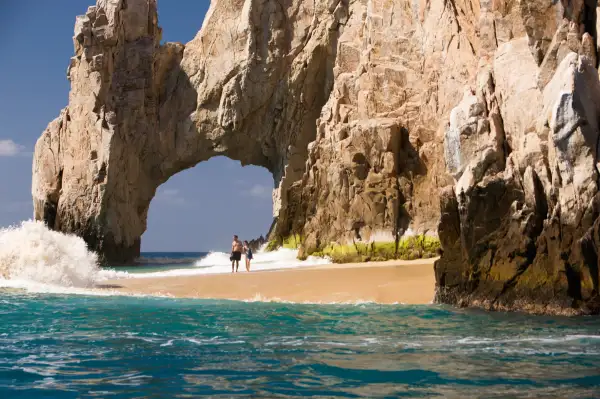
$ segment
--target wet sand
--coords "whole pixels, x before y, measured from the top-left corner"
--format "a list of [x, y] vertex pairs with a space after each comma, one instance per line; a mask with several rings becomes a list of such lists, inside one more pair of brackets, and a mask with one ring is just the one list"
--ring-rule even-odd
[[433, 265], [435, 258], [411, 261], [394, 261], [333, 265], [269, 271], [244, 272], [223, 274], [188, 276], [141, 278], [118, 279], [103, 282], [100, 288], [127, 294], [163, 295], [183, 298], [226, 299], [240, 300], [285, 301], [300, 303], [352, 303], [364, 301], [386, 304], [398, 303], [411, 304], [428, 304], [433, 300], [435, 283]]

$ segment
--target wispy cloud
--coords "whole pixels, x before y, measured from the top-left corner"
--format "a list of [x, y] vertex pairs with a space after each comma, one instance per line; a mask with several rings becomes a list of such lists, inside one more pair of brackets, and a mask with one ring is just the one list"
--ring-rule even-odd
[[7, 157], [19, 155], [25, 151], [25, 147], [20, 145], [9, 139], [0, 139], [0, 156], [4, 156]]
[[155, 197], [156, 200], [161, 202], [170, 204], [175, 205], [182, 205], [186, 203], [185, 199], [178, 189], [161, 189], [159, 188]]
[[257, 184], [244, 191], [244, 194], [255, 198], [264, 199], [271, 199], [272, 197], [272, 188], [263, 185]]

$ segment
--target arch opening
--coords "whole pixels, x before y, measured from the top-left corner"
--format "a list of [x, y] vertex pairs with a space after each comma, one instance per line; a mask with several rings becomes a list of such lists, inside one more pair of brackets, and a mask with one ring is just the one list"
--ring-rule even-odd
[[218, 251], [227, 252], [233, 234], [237, 234], [242, 240], [250, 240], [266, 236], [273, 220], [273, 175], [263, 167], [253, 166], [243, 166], [238, 162], [223, 156], [218, 156], [175, 174], [159, 187], [149, 207], [145, 232], [141, 238], [141, 252], [203, 252]]

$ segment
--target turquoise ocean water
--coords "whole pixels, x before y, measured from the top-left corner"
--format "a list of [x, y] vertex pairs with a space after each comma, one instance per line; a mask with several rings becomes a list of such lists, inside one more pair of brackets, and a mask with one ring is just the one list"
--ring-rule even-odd
[[[39, 294], [4, 288], [0, 293], [0, 398], [302, 398], [600, 398], [600, 319], [549, 317], [461, 310], [434, 305], [416, 306], [362, 304], [352, 305], [304, 305], [296, 304], [172, 299], [168, 298]], [[170, 260], [195, 258], [198, 254], [180, 255], [151, 255], [137, 271], [193, 267], [193, 262]]]
[[196, 268], [196, 263], [201, 259], [205, 258], [210, 253], [206, 252], [143, 252], [134, 265], [116, 265], [111, 268], [117, 271], [126, 271], [129, 273], [151, 273], [169, 270], [187, 270]]

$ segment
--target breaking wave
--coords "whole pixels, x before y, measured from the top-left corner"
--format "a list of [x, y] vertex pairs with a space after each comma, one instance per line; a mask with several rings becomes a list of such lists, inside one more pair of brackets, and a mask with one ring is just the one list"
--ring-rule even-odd
[[[293, 268], [305, 266], [311, 266], [331, 263], [326, 259], [312, 256], [303, 261], [297, 259], [297, 250], [291, 249], [281, 248], [275, 251], [267, 252], [264, 248], [254, 253], [254, 258], [251, 263], [251, 270], [255, 271], [260, 270], [270, 270], [288, 268]], [[231, 268], [231, 262], [229, 259], [230, 255], [222, 252], [211, 252], [204, 258], [196, 262], [196, 266], [204, 269], [206, 273], [214, 273], [223, 272], [224, 269]], [[240, 268], [243, 268], [244, 258], [240, 263]]]
[[[200, 259], [184, 259], [188, 267], [182, 269], [182, 259], [159, 258], [147, 264], [165, 264], [164, 270], [145, 272], [134, 272], [137, 266], [127, 267], [128, 272], [99, 268], [97, 255], [88, 249], [84, 240], [79, 237], [49, 230], [42, 222], [26, 221], [19, 225], [0, 229], [0, 288], [14, 288], [25, 289], [31, 292], [98, 294], [91, 288], [105, 280], [121, 278], [139, 278], [231, 273], [230, 255], [222, 252], [212, 252]], [[261, 250], [256, 252], [252, 264], [251, 271], [259, 271], [294, 268], [320, 265], [330, 263], [327, 259], [311, 257], [304, 261], [297, 260], [297, 250], [287, 249], [280, 249], [272, 252]], [[245, 271], [244, 258], [240, 263], [240, 271]]]
[[88, 288], [93, 286], [100, 276], [97, 255], [87, 249], [86, 243], [79, 237], [49, 230], [42, 222], [26, 221], [20, 225], [0, 229], [0, 287], [24, 288], [28, 289], [33, 287], [52, 286], [82, 288]]
[[[230, 254], [222, 252], [215, 251], [198, 260], [194, 263], [194, 267], [182, 269], [178, 268], [162, 271], [143, 273], [130, 273], [127, 277], [121, 272], [117, 277], [124, 277], [147, 278], [153, 277], [186, 276], [212, 274], [231, 273], [231, 267]], [[328, 259], [316, 257], [310, 257], [303, 261], [297, 259], [297, 250], [282, 248], [278, 250], [269, 252], [262, 249], [254, 253], [254, 258], [251, 264], [251, 271], [262, 271], [294, 268], [321, 265], [331, 263]], [[239, 272], [245, 272], [245, 262], [243, 257], [241, 258]]]

